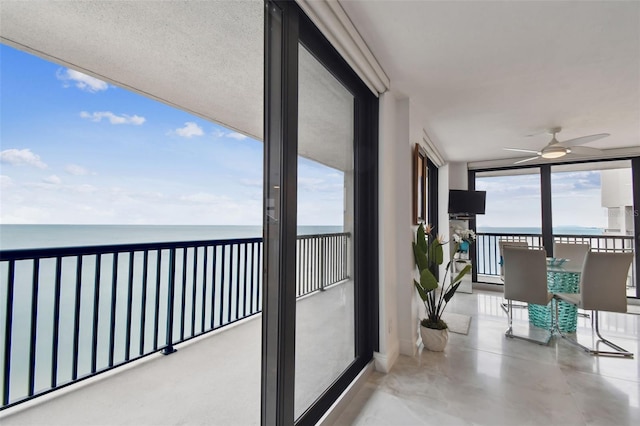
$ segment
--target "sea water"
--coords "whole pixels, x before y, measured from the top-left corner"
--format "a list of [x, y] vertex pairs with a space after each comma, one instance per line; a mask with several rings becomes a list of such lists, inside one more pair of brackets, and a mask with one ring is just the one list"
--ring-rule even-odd
[[[208, 240], [262, 237], [262, 227], [247, 225], [243, 226], [211, 225], [204, 226], [198, 225], [13, 225], [1, 224], [0, 229], [0, 250], [13, 249], [55, 247], [103, 245]], [[342, 232], [342, 226], [298, 226], [298, 235], [307, 235]]]

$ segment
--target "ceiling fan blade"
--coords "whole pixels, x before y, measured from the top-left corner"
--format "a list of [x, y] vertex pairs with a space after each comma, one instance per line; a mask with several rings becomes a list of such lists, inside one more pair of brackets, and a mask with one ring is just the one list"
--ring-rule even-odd
[[539, 151], [533, 150], [524, 149], [514, 148], [502, 148], [505, 150], [520, 152], [531, 153], [538, 154]]
[[576, 146], [571, 148], [571, 153], [573, 154], [586, 155], [595, 155], [602, 154], [603, 151], [599, 149], [583, 146]]
[[606, 133], [597, 134], [586, 136], [576, 138], [567, 140], [559, 143], [563, 146], [568, 147], [585, 144], [591, 142], [610, 136], [610, 134]]
[[540, 158], [540, 156], [536, 156], [536, 157], [527, 158], [522, 160], [517, 161], [513, 164], [519, 164], [533, 160]]

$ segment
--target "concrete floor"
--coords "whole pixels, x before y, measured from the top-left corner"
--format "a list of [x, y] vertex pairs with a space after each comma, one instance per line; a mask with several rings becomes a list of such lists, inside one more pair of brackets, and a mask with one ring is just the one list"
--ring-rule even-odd
[[[0, 415], [0, 422], [3, 426], [16, 425], [166, 425], [189, 424], [224, 425], [251, 425], [260, 423], [261, 337], [262, 319], [258, 316], [239, 324], [179, 346], [178, 351], [168, 356], [154, 355], [143, 360], [4, 411]], [[300, 415], [353, 360], [353, 284], [349, 281], [299, 300], [297, 307], [296, 390], [295, 414]]]

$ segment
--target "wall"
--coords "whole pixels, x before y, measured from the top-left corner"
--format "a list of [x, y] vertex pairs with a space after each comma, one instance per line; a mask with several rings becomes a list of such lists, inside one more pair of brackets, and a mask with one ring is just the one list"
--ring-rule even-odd
[[399, 99], [391, 91], [380, 96], [380, 124], [379, 139], [380, 151], [379, 172], [380, 186], [379, 210], [380, 258], [379, 267], [380, 279], [379, 334], [380, 344], [379, 351], [375, 354], [376, 368], [381, 371], [388, 371], [396, 360], [399, 353], [412, 355], [416, 353], [418, 307], [413, 288], [413, 258], [411, 244], [413, 234], [412, 215], [412, 166], [413, 144], [411, 140], [411, 104], [409, 98]]
[[[388, 372], [399, 354], [414, 356], [418, 349], [418, 320], [423, 314], [423, 307], [416, 294], [413, 284], [415, 269], [411, 246], [416, 227], [412, 222], [412, 207], [413, 151], [415, 143], [424, 143], [424, 131], [420, 119], [425, 117], [421, 108], [409, 99], [396, 97], [393, 92], [387, 92], [380, 97], [380, 126], [379, 130], [380, 158], [379, 166], [380, 182], [379, 215], [380, 254], [379, 271], [380, 277], [379, 336], [380, 342], [379, 351], [375, 354], [376, 370]], [[440, 232], [449, 238], [447, 205], [449, 188], [467, 189], [467, 163], [450, 163], [439, 167], [439, 212]]]
[[379, 350], [374, 356], [377, 371], [388, 372], [397, 358], [399, 351], [399, 343], [397, 313], [397, 300], [396, 295], [398, 266], [396, 249], [399, 224], [398, 223], [394, 199], [396, 195], [398, 160], [400, 156], [395, 143], [396, 129], [397, 100], [390, 91], [380, 96], [379, 105], [379, 215], [379, 254], [380, 258], [379, 267]]

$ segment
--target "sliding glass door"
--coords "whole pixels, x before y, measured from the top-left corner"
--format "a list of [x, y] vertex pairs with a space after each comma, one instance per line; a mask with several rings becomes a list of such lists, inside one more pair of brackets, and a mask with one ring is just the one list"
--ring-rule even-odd
[[326, 411], [371, 359], [377, 338], [377, 178], [377, 100], [294, 2], [266, 2], [265, 99], [265, 288], [263, 321], [262, 424], [314, 424]]
[[[298, 196], [297, 211], [299, 242], [297, 249], [298, 271], [297, 279], [303, 286], [298, 289], [296, 308], [295, 418], [299, 417], [340, 375], [353, 361], [355, 356], [354, 297], [352, 264], [353, 258], [351, 239], [353, 232], [353, 168], [354, 96], [300, 43], [299, 47], [298, 158]], [[318, 233], [332, 230], [327, 237], [313, 238], [308, 235]]]

